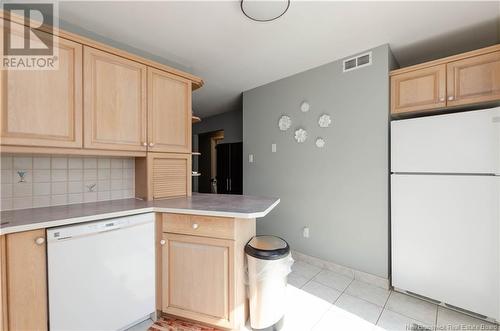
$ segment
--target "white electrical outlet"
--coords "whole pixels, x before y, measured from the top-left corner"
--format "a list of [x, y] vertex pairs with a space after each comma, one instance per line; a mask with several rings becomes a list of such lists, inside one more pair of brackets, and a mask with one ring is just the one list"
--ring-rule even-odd
[[272, 152], [275, 153], [276, 153], [276, 145], [274, 142], [272, 145]]
[[249, 154], [248, 157], [248, 161], [249, 163], [253, 163], [254, 161], [254, 155], [253, 154]]
[[303, 237], [305, 238], [309, 238], [310, 234], [309, 229], [309, 227], [304, 227], [303, 230]]

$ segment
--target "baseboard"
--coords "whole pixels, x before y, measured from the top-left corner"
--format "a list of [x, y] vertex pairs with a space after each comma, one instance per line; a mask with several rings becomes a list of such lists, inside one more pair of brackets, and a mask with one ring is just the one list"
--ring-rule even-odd
[[388, 279], [378, 276], [346, 267], [335, 263], [310, 256], [294, 250], [292, 250], [292, 256], [295, 260], [305, 262], [318, 267], [330, 270], [335, 272], [355, 279], [361, 281], [365, 282], [384, 289], [388, 289], [390, 288]]

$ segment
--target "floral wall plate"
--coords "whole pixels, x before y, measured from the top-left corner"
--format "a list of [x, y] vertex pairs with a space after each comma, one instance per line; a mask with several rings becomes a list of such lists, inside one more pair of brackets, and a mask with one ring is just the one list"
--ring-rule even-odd
[[303, 143], [307, 138], [307, 132], [303, 129], [299, 129], [295, 131], [295, 140], [299, 143]]
[[281, 131], [285, 131], [287, 130], [291, 127], [291, 123], [292, 123], [291, 119], [289, 116], [283, 115], [279, 120], [278, 124], [279, 128]]
[[322, 138], [317, 138], [315, 143], [318, 148], [323, 148], [325, 145], [325, 140]]
[[320, 116], [318, 122], [319, 126], [323, 128], [329, 127], [332, 121], [331, 120], [330, 116], [326, 114], [324, 114]]
[[301, 103], [300, 108], [302, 112], [308, 112], [310, 109], [310, 104], [307, 102], [305, 101]]

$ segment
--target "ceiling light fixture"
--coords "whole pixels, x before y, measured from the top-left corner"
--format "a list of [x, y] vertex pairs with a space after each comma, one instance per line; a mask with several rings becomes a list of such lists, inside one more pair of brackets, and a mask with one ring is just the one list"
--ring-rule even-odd
[[241, 10], [245, 16], [254, 21], [263, 22], [268, 22], [273, 21], [284, 15], [290, 7], [290, 0], [275, 0], [271, 1], [253, 0], [241, 0], [240, 7], [241, 5]]

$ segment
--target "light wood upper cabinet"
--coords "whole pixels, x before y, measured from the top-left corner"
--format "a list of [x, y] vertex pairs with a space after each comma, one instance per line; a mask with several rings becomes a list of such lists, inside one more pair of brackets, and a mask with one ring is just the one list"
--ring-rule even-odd
[[500, 99], [500, 51], [495, 52], [452, 62], [447, 64], [447, 84], [448, 106], [453, 106], [491, 101]]
[[43, 331], [48, 329], [47, 286], [46, 254], [45, 229], [37, 230], [6, 235], [6, 261], [8, 312], [8, 324], [9, 330], [24, 330]]
[[[1, 107], [1, 145], [15, 145], [51, 147], [82, 148], [82, 45], [62, 38], [56, 38], [54, 47], [58, 49], [58, 68], [54, 70], [4, 70], [0, 71]], [[42, 38], [49, 38], [48, 34], [42, 33]], [[12, 23], [14, 27], [19, 25]]]
[[419, 111], [444, 107], [446, 103], [445, 95], [446, 91], [446, 65], [439, 65], [420, 70], [412, 71], [391, 77], [391, 113], [395, 114]]
[[168, 313], [226, 328], [232, 328], [231, 312], [234, 281], [233, 262], [233, 241], [229, 240], [165, 233], [163, 237], [164, 243], [162, 251], [162, 286], [163, 290], [162, 311]]
[[391, 71], [390, 75], [391, 85], [391, 114], [396, 115], [408, 113], [435, 112], [443, 110], [449, 111], [453, 107], [461, 109], [468, 105], [485, 104], [500, 101], [500, 45], [492, 46], [409, 67]]
[[157, 69], [152, 68], [148, 68], [148, 151], [160, 152], [191, 153], [191, 148], [191, 85], [190, 81]]
[[140, 63], [102, 51], [89, 47], [84, 47], [84, 54], [84, 147], [89, 148], [115, 150], [146, 151], [146, 132], [147, 124], [146, 93], [147, 71], [146, 66]]

